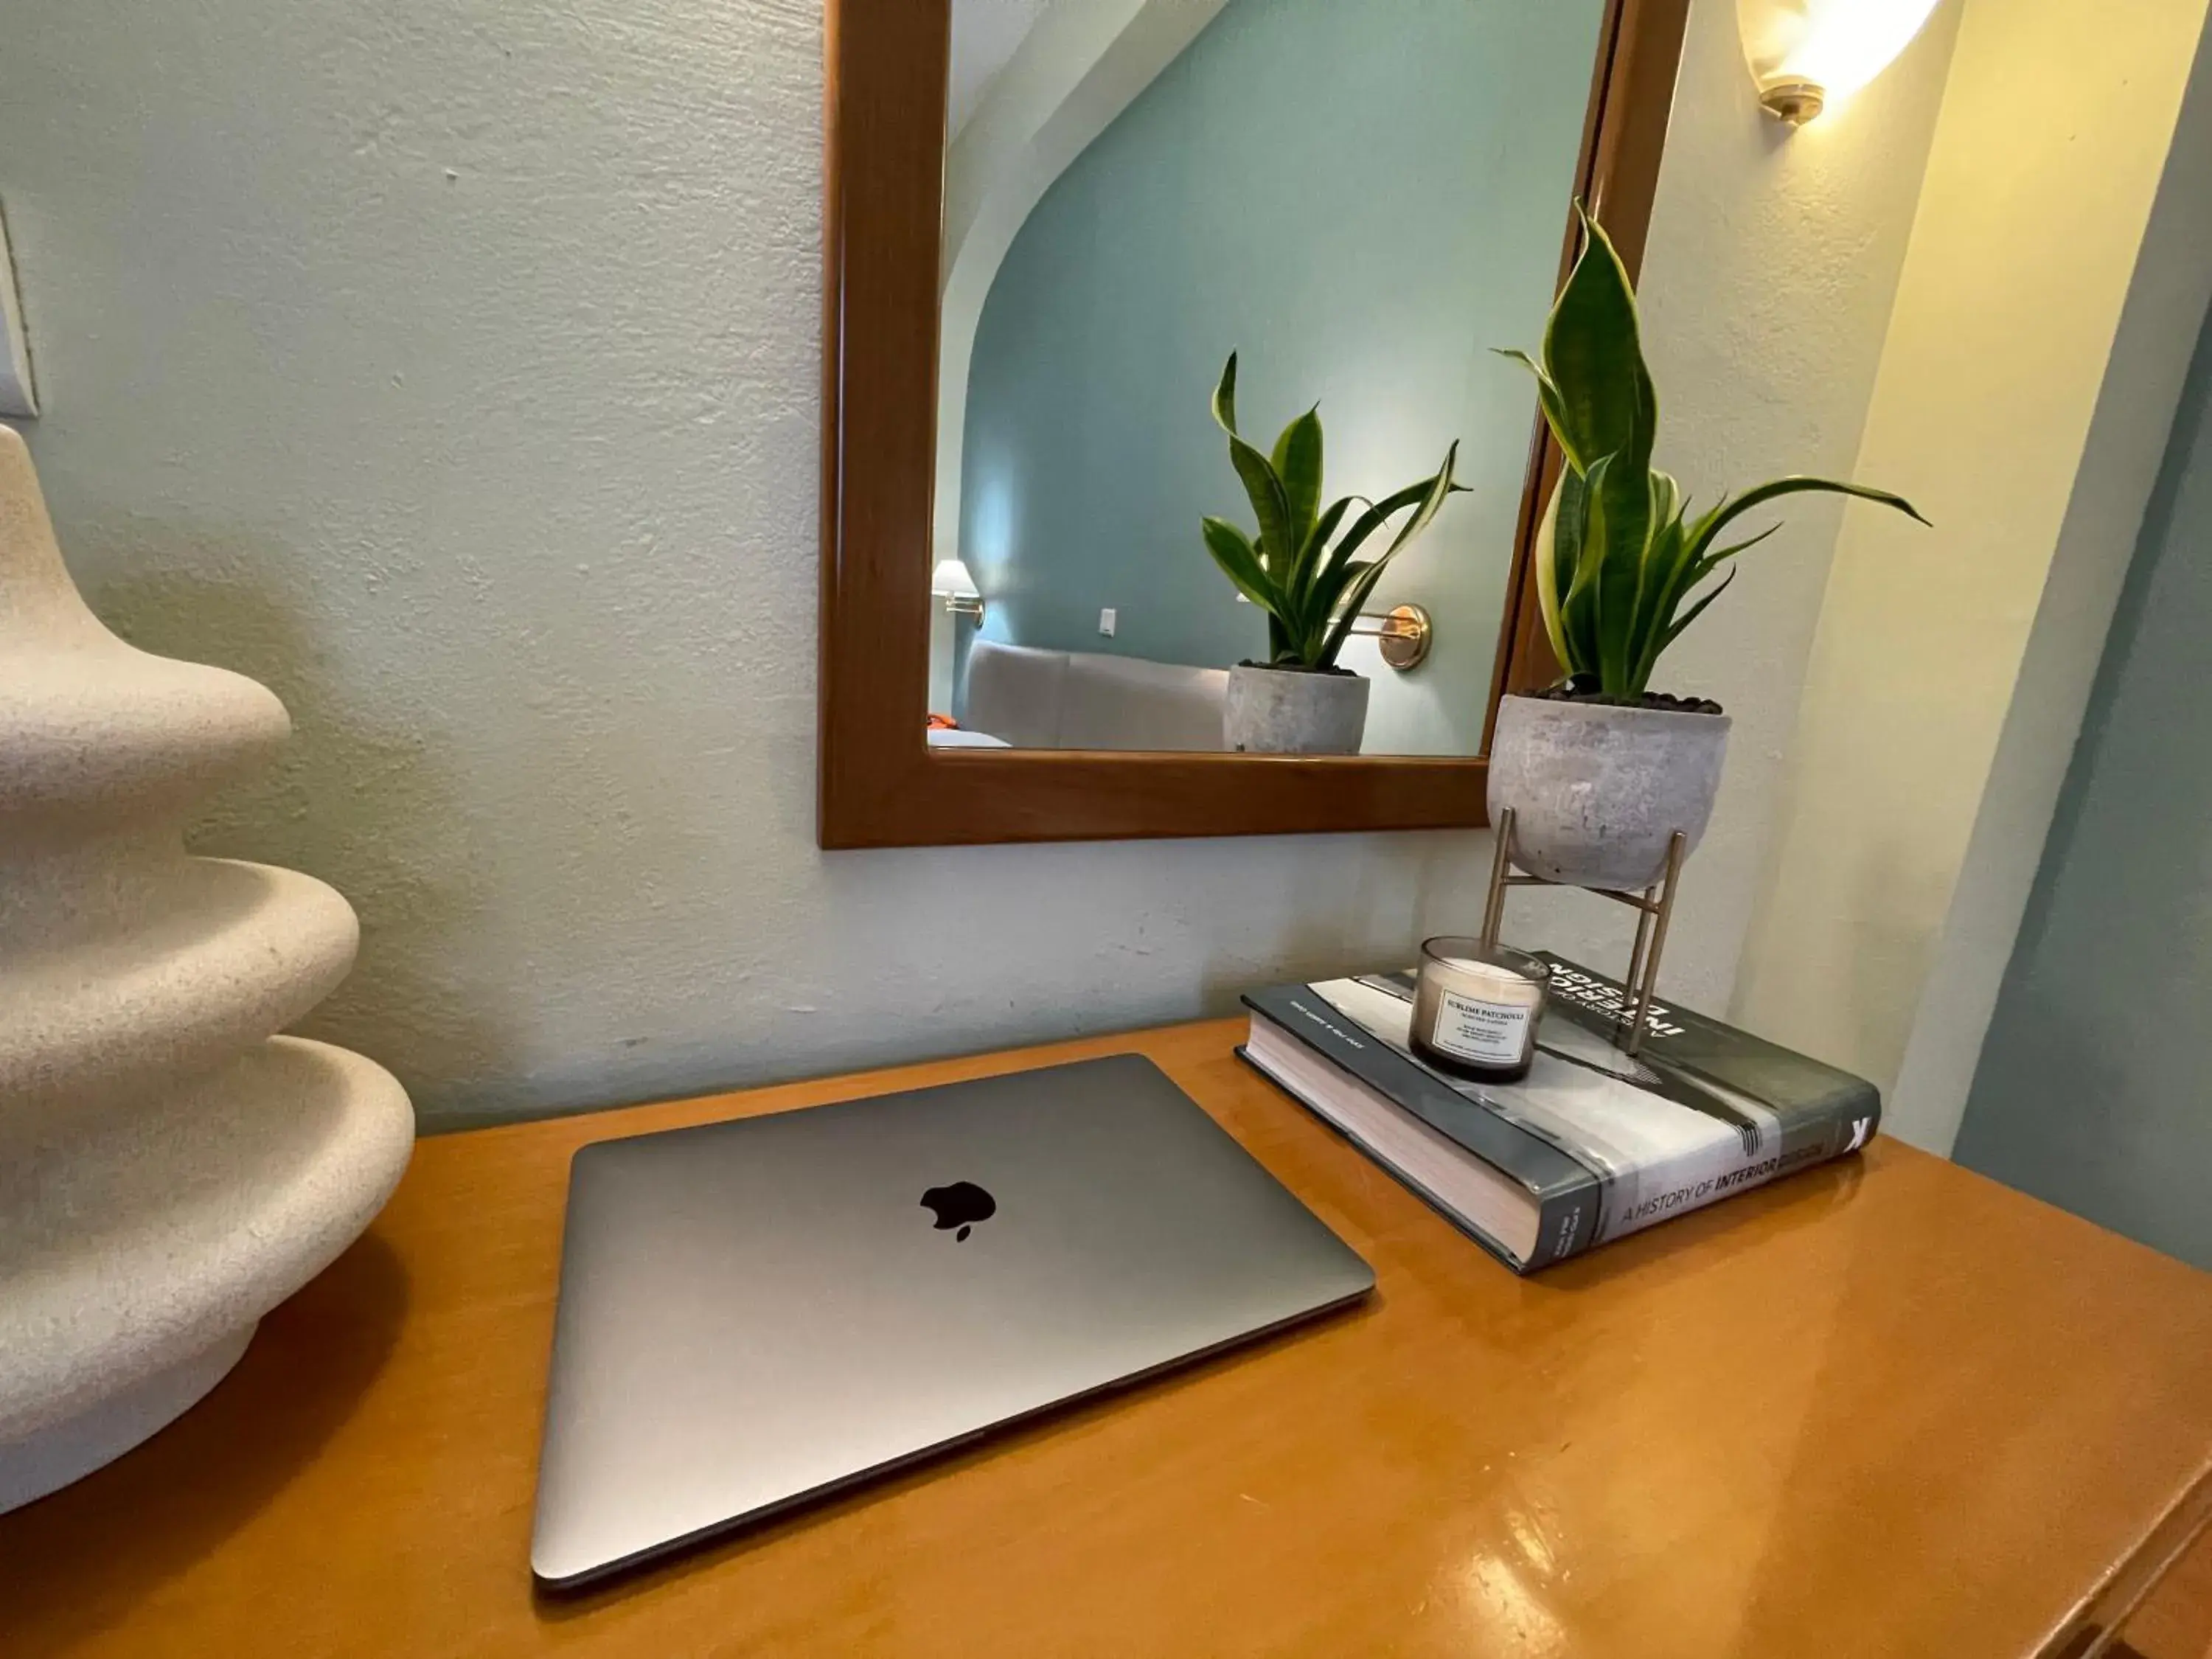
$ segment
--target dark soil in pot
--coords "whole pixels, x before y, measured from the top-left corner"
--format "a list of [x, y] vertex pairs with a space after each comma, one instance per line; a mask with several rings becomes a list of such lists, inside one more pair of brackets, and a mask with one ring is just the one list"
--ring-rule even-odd
[[1599, 706], [1629, 707], [1666, 711], [1718, 715], [1725, 712], [1722, 705], [1712, 700], [1647, 691], [1636, 697], [1609, 696], [1598, 690], [1594, 679], [1580, 677], [1560, 682], [1540, 690], [1519, 694], [1541, 701], [1565, 702]]

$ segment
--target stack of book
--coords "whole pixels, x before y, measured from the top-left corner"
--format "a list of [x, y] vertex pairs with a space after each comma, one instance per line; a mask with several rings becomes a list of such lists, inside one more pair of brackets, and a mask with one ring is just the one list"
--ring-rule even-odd
[[1869, 1082], [1684, 1009], [1650, 1006], [1638, 1055], [1621, 1048], [1625, 994], [1620, 985], [1549, 953], [1537, 952], [1553, 969], [1535, 1060], [1527, 1078], [1510, 1085], [1465, 1082], [1424, 1064], [1407, 1046], [1414, 976], [1406, 972], [1273, 988], [1244, 998], [1253, 1018], [1242, 1055], [1520, 1273], [1862, 1147], [1879, 1127], [1880, 1096]]

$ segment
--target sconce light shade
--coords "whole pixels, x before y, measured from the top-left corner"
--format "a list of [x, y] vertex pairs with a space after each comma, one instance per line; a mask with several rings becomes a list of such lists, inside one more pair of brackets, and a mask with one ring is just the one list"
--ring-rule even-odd
[[957, 558], [947, 558], [937, 563], [932, 576], [932, 592], [940, 597], [979, 598], [980, 591], [963, 562]]
[[1913, 41], [1939, 0], [1737, 0], [1739, 26], [1747, 59], [1764, 106], [1778, 118], [1801, 125], [1870, 82]]
[[931, 582], [932, 593], [943, 600], [947, 611], [979, 617], [984, 613], [981, 592], [963, 560], [954, 557], [940, 561], [933, 569]]

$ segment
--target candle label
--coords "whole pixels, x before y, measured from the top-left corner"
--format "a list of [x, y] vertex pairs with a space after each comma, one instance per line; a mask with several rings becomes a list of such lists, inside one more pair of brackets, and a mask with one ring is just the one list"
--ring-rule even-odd
[[1534, 1010], [1531, 1006], [1504, 1004], [1480, 1000], [1440, 987], [1434, 1030], [1428, 1039], [1431, 1047], [1454, 1058], [1497, 1065], [1517, 1065], [1527, 1053], [1530, 1024]]

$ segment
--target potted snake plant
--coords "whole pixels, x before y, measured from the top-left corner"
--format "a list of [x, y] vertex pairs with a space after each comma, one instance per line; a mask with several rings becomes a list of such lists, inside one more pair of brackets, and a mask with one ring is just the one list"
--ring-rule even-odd
[[[1237, 357], [1231, 354], [1212, 396], [1212, 416], [1228, 436], [1230, 458], [1258, 522], [1255, 535], [1218, 516], [1202, 519], [1203, 544], [1224, 574], [1268, 618], [1269, 656], [1265, 663], [1246, 660], [1231, 670], [1224, 706], [1224, 740], [1239, 752], [1357, 753], [1363, 739], [1370, 685], [1336, 661], [1362, 608], [1391, 560], [1421, 533], [1455, 490], [1455, 441], [1436, 474], [1372, 502], [1351, 495], [1322, 506], [1323, 429], [1316, 405], [1286, 425], [1268, 454], [1238, 435], [1235, 403]], [[1392, 517], [1412, 509], [1381, 551], [1358, 556]]]
[[1735, 557], [1780, 528], [1779, 523], [1725, 545], [1723, 534], [1747, 514], [1790, 494], [1827, 491], [1877, 502], [1927, 522], [1903, 497], [1865, 486], [1808, 477], [1786, 477], [1728, 497], [1692, 518], [1676, 480], [1650, 465], [1656, 422], [1656, 395], [1641, 350], [1638, 304], [1626, 270], [1601, 226], [1579, 206], [1585, 243], [1550, 315], [1540, 359], [1508, 350], [1535, 375], [1542, 413], [1565, 462], [1534, 548], [1534, 579], [1544, 626], [1565, 678], [1540, 695], [1502, 699], [1490, 757], [1487, 793], [1492, 819], [1513, 808], [1515, 861], [1540, 878], [1590, 887], [1641, 889], [1660, 879], [1675, 830], [1693, 848], [1710, 821], [1731, 723], [1716, 702], [1650, 691], [1659, 659], [1735, 578]]

